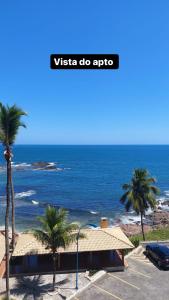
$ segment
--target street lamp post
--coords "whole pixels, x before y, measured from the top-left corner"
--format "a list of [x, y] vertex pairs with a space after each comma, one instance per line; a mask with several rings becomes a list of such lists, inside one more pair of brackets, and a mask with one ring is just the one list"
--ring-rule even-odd
[[90, 226], [94, 228], [98, 227], [97, 226], [93, 224], [85, 224], [81, 226], [80, 225], [77, 233], [76, 242], [77, 247], [76, 256], [76, 288], [78, 291], [78, 283], [79, 267], [79, 241], [80, 231], [83, 227]]
[[79, 228], [76, 239], [77, 250], [76, 255], [76, 289], [78, 289], [78, 276], [79, 262], [79, 257], [78, 253], [79, 249], [79, 239], [80, 231], [83, 226], [81, 227], [79, 227]]

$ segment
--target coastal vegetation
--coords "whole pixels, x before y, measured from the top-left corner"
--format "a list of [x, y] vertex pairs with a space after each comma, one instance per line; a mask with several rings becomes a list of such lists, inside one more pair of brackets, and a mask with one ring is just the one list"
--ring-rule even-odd
[[[68, 212], [64, 209], [63, 208], [57, 209], [53, 207], [48, 206], [45, 212], [44, 216], [37, 217], [41, 225], [42, 229], [37, 229], [33, 230], [33, 233], [37, 240], [38, 240], [50, 250], [52, 254], [53, 262], [53, 291], [55, 288], [55, 284], [56, 264], [58, 256], [58, 248], [61, 247], [65, 249], [67, 247], [77, 239], [77, 229], [79, 228], [78, 224], [74, 223], [68, 223], [67, 219], [68, 215]], [[84, 235], [80, 233], [79, 237], [84, 239]]]
[[122, 187], [125, 192], [122, 197], [121, 196], [120, 202], [124, 205], [127, 212], [131, 209], [133, 209], [136, 213], [136, 214], [140, 215], [141, 221], [141, 225], [143, 240], [145, 240], [143, 218], [145, 215], [148, 208], [154, 209], [156, 206], [156, 195], [159, 194], [159, 189], [154, 185], [156, 181], [155, 178], [149, 176], [148, 170], [144, 169], [135, 169], [130, 183], [125, 183]]
[[[169, 240], [169, 226], [165, 227], [163, 227], [153, 230], [150, 231], [145, 234], [146, 241], [158, 241]], [[134, 245], [136, 247], [139, 245], [140, 241], [143, 241], [143, 236], [140, 234], [136, 235], [135, 235], [131, 237], [130, 238], [131, 241]]]
[[25, 127], [25, 124], [21, 122], [21, 117], [27, 114], [15, 105], [11, 106], [5, 106], [0, 102], [0, 141], [4, 147], [4, 157], [6, 161], [7, 178], [6, 183], [6, 203], [5, 226], [5, 238], [6, 260], [6, 295], [7, 299], [10, 299], [9, 276], [9, 254], [10, 256], [9, 249], [9, 221], [10, 203], [12, 206], [12, 248], [14, 247], [15, 241], [15, 213], [14, 196], [14, 192], [12, 176], [12, 167], [11, 163], [12, 159], [12, 151], [11, 147], [14, 143], [19, 129], [21, 127]]

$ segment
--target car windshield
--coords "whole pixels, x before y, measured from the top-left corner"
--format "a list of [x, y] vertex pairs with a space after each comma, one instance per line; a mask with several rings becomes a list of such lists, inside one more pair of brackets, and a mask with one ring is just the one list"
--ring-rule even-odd
[[168, 248], [163, 246], [164, 247], [158, 247], [160, 248], [156, 251], [162, 256], [163, 256], [163, 257], [168, 259], [169, 257], [169, 249]]

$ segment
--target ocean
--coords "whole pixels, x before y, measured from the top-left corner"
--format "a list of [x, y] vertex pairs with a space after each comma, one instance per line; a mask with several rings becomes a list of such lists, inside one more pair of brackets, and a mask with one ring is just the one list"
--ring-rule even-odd
[[[122, 185], [130, 181], [134, 168], [147, 168], [153, 177], [157, 177], [157, 185], [160, 189], [161, 193], [159, 197], [162, 201], [169, 198], [169, 146], [143, 146], [136, 146], [132, 145], [126, 146], [81, 146], [35, 145], [16, 145], [13, 149], [13, 177], [15, 190], [16, 218], [16, 226], [18, 230], [23, 230], [32, 228], [37, 226], [37, 216], [43, 214], [46, 206], [50, 204], [59, 207], [65, 207], [69, 212], [69, 217], [70, 221], [77, 221], [83, 223], [90, 223], [98, 225], [101, 217], [107, 217], [112, 225], [120, 222], [129, 223], [135, 222], [140, 219], [132, 213], [126, 214], [119, 200], [123, 192]], [[1, 146], [0, 157], [0, 225], [4, 225], [5, 205], [5, 185], [6, 177], [5, 164], [3, 158], [3, 150]], [[46, 169], [37, 167], [36, 162], [48, 162], [52, 168]]]

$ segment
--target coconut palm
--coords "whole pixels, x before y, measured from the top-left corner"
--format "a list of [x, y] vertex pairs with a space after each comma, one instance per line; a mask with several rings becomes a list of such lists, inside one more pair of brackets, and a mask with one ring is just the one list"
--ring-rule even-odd
[[0, 140], [5, 148], [4, 155], [6, 161], [7, 171], [6, 194], [6, 203], [5, 226], [5, 235], [6, 257], [6, 284], [7, 300], [10, 296], [9, 285], [9, 218], [10, 198], [12, 202], [12, 246], [15, 242], [15, 219], [14, 196], [14, 192], [12, 178], [12, 170], [11, 166], [12, 154], [11, 146], [14, 144], [16, 136], [20, 127], [26, 127], [21, 121], [21, 117], [27, 114], [15, 105], [11, 106], [5, 106], [0, 102]]
[[[43, 229], [39, 229], [33, 230], [33, 233], [37, 240], [38, 240], [50, 250], [52, 254], [53, 262], [53, 291], [55, 288], [55, 284], [56, 264], [58, 248], [61, 247], [65, 249], [68, 246], [73, 242], [75, 242], [77, 238], [77, 229], [79, 228], [78, 224], [74, 223], [68, 223], [67, 219], [68, 215], [68, 212], [64, 209], [63, 208], [57, 209], [53, 207], [49, 206], [48, 206], [45, 212], [45, 216], [37, 217], [41, 224], [42, 228]], [[80, 238], [84, 238], [84, 234], [80, 234]]]
[[156, 200], [155, 196], [159, 193], [159, 189], [153, 184], [156, 182], [155, 178], [149, 176], [148, 170], [144, 169], [137, 169], [133, 171], [133, 176], [130, 183], [126, 184], [125, 183], [122, 187], [125, 192], [121, 198], [120, 200], [123, 205], [124, 203], [127, 213], [131, 208], [139, 215], [140, 213], [141, 219], [141, 226], [143, 238], [143, 240], [145, 240], [144, 227], [143, 222], [143, 218], [145, 214], [149, 207], [153, 209], [155, 208], [156, 204]]

